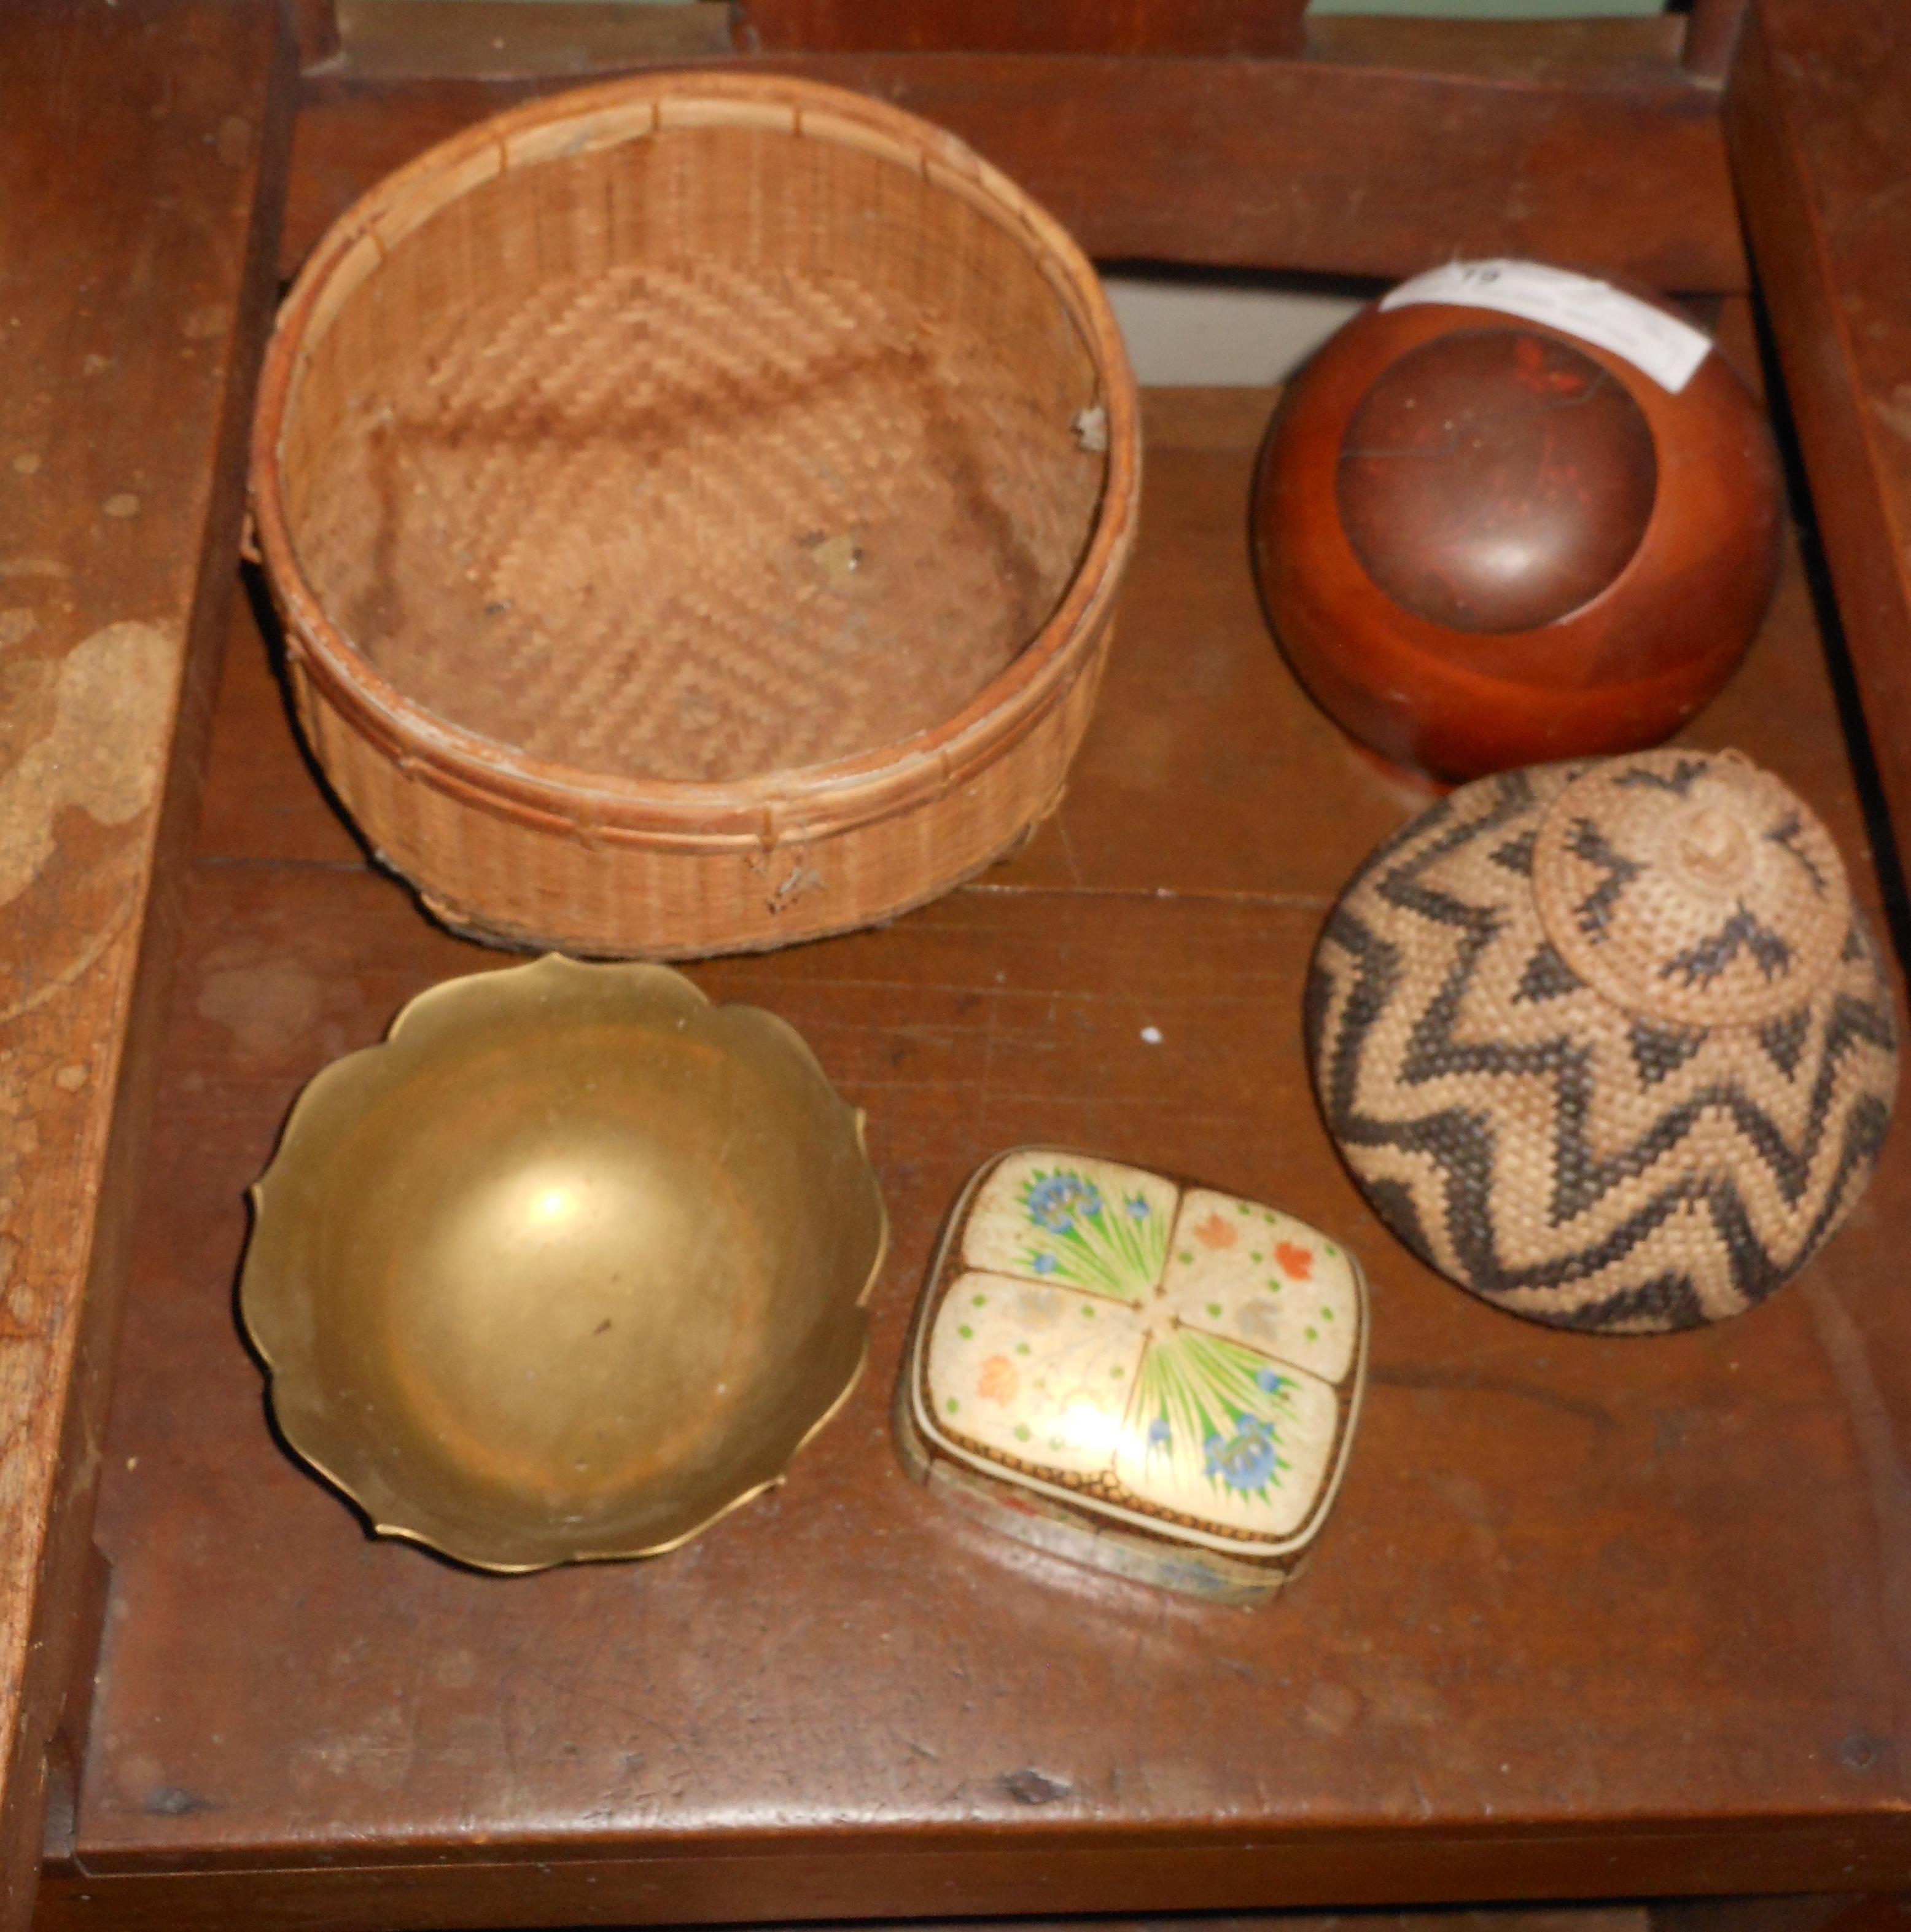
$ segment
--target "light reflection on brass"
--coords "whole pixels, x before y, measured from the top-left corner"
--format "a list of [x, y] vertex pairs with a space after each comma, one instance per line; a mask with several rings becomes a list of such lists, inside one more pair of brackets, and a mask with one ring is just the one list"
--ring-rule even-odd
[[775, 1016], [747, 1006], [715, 1007], [682, 976], [658, 965], [584, 965], [557, 957], [443, 983], [407, 1005], [382, 1043], [326, 1068], [300, 1095], [272, 1163], [253, 1191], [255, 1220], [240, 1287], [244, 1324], [269, 1370], [274, 1418], [296, 1453], [360, 1505], [380, 1534], [410, 1538], [466, 1564], [502, 1571], [667, 1551], [774, 1481], [848, 1394], [866, 1352], [864, 1299], [880, 1262], [886, 1222], [856, 1113], [838, 1098], [800, 1036]]

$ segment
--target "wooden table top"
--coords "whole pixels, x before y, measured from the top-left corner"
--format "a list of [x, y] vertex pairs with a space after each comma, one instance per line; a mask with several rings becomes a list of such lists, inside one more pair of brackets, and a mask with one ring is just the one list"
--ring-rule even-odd
[[290, 32], [266, 0], [18, 0], [0, 21], [0, 1929], [24, 1928], [50, 1809], [56, 1839], [70, 1810], [73, 1759], [60, 1730], [84, 1724], [83, 1697], [99, 1604], [88, 1588], [92, 1483], [98, 1464], [110, 1352], [172, 939], [163, 880], [190, 828], [238, 535], [244, 425], [269, 301], [296, 83]]
[[[769, 1006], [796, 1025], [869, 1125], [896, 1239], [873, 1299], [874, 1354], [856, 1394], [776, 1491], [664, 1559], [497, 1580], [379, 1541], [274, 1443], [232, 1306], [250, 1183], [299, 1084], [436, 979], [505, 963], [429, 926], [402, 888], [369, 866], [302, 764], [255, 627], [242, 613], [227, 658], [141, 1219], [96, 1532], [113, 1581], [74, 1860], [49, 1869], [45, 1924], [485, 1924], [1253, 1906], [1454, 1898], [1911, 1886], [1911, 1307], [1900, 1286], [1911, 1210], [1911, 1138], [1894, 1135], [1870, 1196], [1805, 1276], [1736, 1322], [1663, 1340], [1619, 1340], [1551, 1332], [1495, 1312], [1424, 1271], [1370, 1216], [1325, 1141], [1306, 1082], [1298, 1009], [1308, 951], [1333, 894], [1368, 848], [1426, 800], [1352, 748], [1300, 694], [1268, 637], [1246, 568], [1246, 488], [1270, 396], [1237, 391], [1150, 396], [1143, 535], [1098, 712], [1060, 813], [1012, 860], [888, 929], [692, 970], [711, 994]], [[1354, 1246], [1373, 1286], [1372, 1384], [1347, 1482], [1310, 1571], [1282, 1598], [1251, 1612], [1184, 1602], [996, 1542], [905, 1479], [890, 1442], [888, 1407], [903, 1330], [939, 1220], [968, 1171], [1005, 1144], [1050, 1139], [1190, 1174], [1288, 1207]], [[1794, 559], [1762, 640], [1690, 738], [1740, 746], [1794, 784], [1831, 825], [1871, 903], [1876, 888], [1808, 596]]]

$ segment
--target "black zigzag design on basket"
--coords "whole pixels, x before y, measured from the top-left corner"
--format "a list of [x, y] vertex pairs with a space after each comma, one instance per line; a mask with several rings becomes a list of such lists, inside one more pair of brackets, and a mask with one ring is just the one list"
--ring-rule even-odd
[[1595, 825], [1584, 818], [1575, 820], [1566, 848], [1574, 856], [1600, 868], [1607, 875], [1575, 908], [1576, 922], [1581, 931], [1596, 940], [1604, 937], [1612, 912], [1628, 886], [1644, 869], [1636, 862], [1616, 850]]
[[1665, 962], [1659, 970], [1659, 976], [1686, 986], [1708, 986], [1724, 972], [1742, 950], [1748, 952], [1767, 983], [1789, 970], [1792, 961], [1792, 950], [1781, 936], [1767, 929], [1742, 902], [1721, 926]]
[[1648, 767], [1633, 766], [1613, 780], [1616, 789], [1656, 789], [1682, 797], [1688, 796], [1693, 784], [1711, 767], [1712, 761], [1708, 758], [1679, 759], [1671, 774], [1664, 774]]
[[[1628, 1029], [1628, 1045], [1642, 1088], [1654, 1085], [1678, 1070], [1702, 1047], [1708, 1036], [1703, 1028], [1659, 1024], [1645, 1019], [1635, 1018]], [[1799, 1018], [1809, 1018], [1802, 1010]], [[1786, 1068], [1788, 1077], [1793, 1069]]]
[[1764, 834], [1767, 842], [1778, 846], [1802, 868], [1809, 877], [1816, 893], [1822, 897], [1828, 889], [1828, 882], [1822, 869], [1799, 843], [1804, 830], [1800, 814], [1792, 812], [1777, 826]]
[[1532, 874], [1538, 835], [1536, 829], [1529, 830], [1495, 849], [1491, 856], [1494, 862], [1508, 871], [1529, 878]]
[[[1792, 1252], [1768, 1253], [1736, 1185], [1723, 1177], [1679, 1174], [1596, 1240], [1524, 1268], [1508, 1267], [1498, 1251], [1491, 1208], [1497, 1142], [1492, 1102], [1393, 1120], [1359, 1110], [1355, 1097], [1362, 1054], [1374, 1028], [1400, 994], [1400, 945], [1342, 903], [1329, 920], [1306, 988], [1305, 1025], [1329, 1130], [1346, 1150], [1386, 1148], [1430, 1159], [1442, 1172], [1443, 1219], [1462, 1274], [1479, 1292], [1499, 1300], [1587, 1282], [1624, 1259], [1675, 1214], [1699, 1210], [1724, 1252], [1733, 1288], [1745, 1304], [1762, 1299], [1820, 1240], [1843, 1210], [1849, 1182], [1874, 1160], [1889, 1120], [1887, 1102], [1862, 1094], [1834, 1126], [1841, 1067], [1848, 1056], [1868, 1046], [1890, 1052], [1895, 1037], [1892, 1015], [1881, 1004], [1842, 994], [1830, 1002], [1804, 1127], [1795, 1143], [1734, 1078], [1722, 1078], [1681, 1097], [1624, 1148], [1600, 1160], [1590, 1142], [1593, 1074], [1591, 1051], [1565, 1032], [1533, 1042], [1470, 1042], [1456, 1036], [1456, 1024], [1484, 958], [1507, 924], [1501, 909], [1470, 903], [1427, 882], [1428, 870], [1525, 809], [1530, 794], [1521, 774], [1502, 778], [1489, 811], [1455, 825], [1447, 812], [1433, 838], [1393, 843], [1362, 872], [1382, 904], [1461, 935], [1453, 966], [1412, 1027], [1398, 1073], [1402, 1091], [1457, 1074], [1496, 1083], [1538, 1078], [1550, 1085], [1554, 1123], [1549, 1220], [1556, 1226], [1591, 1212], [1614, 1189], [1665, 1162], [1706, 1116], [1725, 1117], [1762, 1162], [1783, 1202], [1797, 1208], [1810, 1192], [1828, 1134], [1837, 1134], [1836, 1163]], [[1555, 1318], [1576, 1327], [1690, 1325], [1706, 1318], [1691, 1280], [1670, 1274], [1588, 1302]], [[1630, 1045], [1644, 1088], [1667, 1076], [1705, 1043], [1703, 1031], [1635, 1028]], [[1376, 1208], [1423, 1258], [1432, 1258], [1420, 1204], [1402, 1183], [1388, 1179], [1370, 1190]], [[1811, 1016], [1803, 1010], [1766, 1034], [1765, 1050], [1788, 1074], [1800, 1064]], [[1339, 976], [1329, 962], [1338, 956], [1352, 969], [1334, 1040], [1323, 1038]]]
[[1518, 1002], [1536, 1002], [1560, 998], [1581, 990], [1585, 984], [1562, 958], [1550, 942], [1543, 942], [1528, 961], [1513, 998]]

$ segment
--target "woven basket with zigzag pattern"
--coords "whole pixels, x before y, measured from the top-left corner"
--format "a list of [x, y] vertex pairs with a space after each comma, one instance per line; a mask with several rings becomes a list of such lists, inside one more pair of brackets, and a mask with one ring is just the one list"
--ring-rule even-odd
[[1600, 762], [1532, 767], [1469, 784], [1421, 815], [1375, 853], [1349, 885], [1322, 932], [1309, 980], [1305, 1022], [1316, 1086], [1330, 1131], [1371, 1205], [1413, 1251], [1448, 1276], [1510, 1312], [1567, 1328], [1638, 1333], [1689, 1327], [1744, 1311], [1790, 1277], [1837, 1228], [1867, 1183], [1891, 1118], [1898, 1058], [1892, 1005], [1879, 957], [1828, 833], [1795, 794], [1738, 755], [1663, 750]]

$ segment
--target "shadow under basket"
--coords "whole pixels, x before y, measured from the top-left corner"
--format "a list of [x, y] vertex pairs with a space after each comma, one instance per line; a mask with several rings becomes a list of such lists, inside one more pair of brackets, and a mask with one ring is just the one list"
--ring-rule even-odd
[[335, 224], [294, 286], [267, 356], [253, 446], [253, 508], [301, 724], [322, 767], [372, 844], [446, 923], [484, 938], [589, 955], [672, 956], [764, 948], [877, 921], [932, 897], [1000, 856], [1054, 806], [1091, 708], [1135, 522], [1140, 464], [1133, 380], [1093, 271], [1064, 231], [950, 135], [863, 97], [788, 79], [658, 74], [548, 99], [474, 127], [390, 177]]

